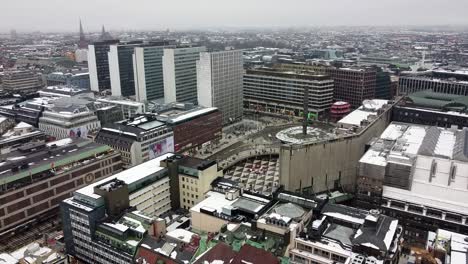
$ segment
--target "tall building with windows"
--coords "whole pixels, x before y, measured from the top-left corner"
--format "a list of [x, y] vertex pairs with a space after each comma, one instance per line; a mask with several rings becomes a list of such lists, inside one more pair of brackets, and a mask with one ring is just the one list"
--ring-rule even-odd
[[164, 98], [164, 88], [163, 65], [162, 60], [165, 48], [170, 48], [175, 46], [166, 41], [161, 42], [151, 42], [147, 45], [140, 47], [135, 47], [133, 59], [135, 90], [135, 97], [136, 101], [143, 102], [151, 101]]
[[221, 111], [223, 118], [223, 124], [227, 124], [234, 121], [242, 118], [243, 112], [243, 61], [242, 51], [238, 50], [229, 50], [231, 51], [203, 52], [200, 55], [200, 59], [197, 63], [198, 101], [199, 104], [207, 107], [216, 107]]
[[164, 99], [165, 103], [180, 102], [184, 103], [186, 102], [197, 103], [197, 76], [196, 63], [200, 58], [200, 52], [206, 51], [206, 47], [187, 47], [185, 48], [176, 48], [164, 49], [163, 62], [164, 88]]
[[105, 90], [111, 89], [111, 85], [109, 68], [109, 64], [108, 53], [110, 49], [110, 45], [113, 45], [119, 43], [119, 40], [108, 40], [104, 41], [95, 42], [91, 45], [88, 46], [88, 64], [90, 80], [90, 87], [92, 91], [99, 92]]
[[111, 90], [113, 96], [124, 96], [126, 97], [135, 95], [135, 89], [133, 60], [134, 48], [143, 45], [143, 41], [135, 41], [133, 42], [121, 43], [110, 46], [110, 49], [108, 53], [109, 67], [110, 76]]
[[332, 104], [333, 100], [334, 82], [328, 76], [308, 74], [301, 74], [279, 71], [267, 68], [258, 70], [247, 70], [243, 80], [244, 86], [244, 107], [251, 110], [286, 115], [300, 116], [303, 112], [305, 91], [307, 88], [309, 95], [309, 112], [320, 116], [328, 111]]

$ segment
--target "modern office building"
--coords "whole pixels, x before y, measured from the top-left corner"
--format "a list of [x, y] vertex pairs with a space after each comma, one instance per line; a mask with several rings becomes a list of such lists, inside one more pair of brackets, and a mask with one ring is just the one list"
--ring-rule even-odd
[[172, 128], [174, 135], [174, 148], [176, 152], [182, 152], [201, 147], [202, 145], [217, 141], [222, 138], [222, 114], [217, 108], [211, 107], [195, 107], [190, 104], [184, 104], [174, 103], [172, 104], [165, 105], [160, 109], [155, 111], [157, 114], [156, 119], [166, 124], [167, 126]]
[[200, 59], [197, 63], [198, 100], [198, 104], [207, 107], [216, 107], [221, 111], [223, 118], [223, 124], [228, 124], [241, 119], [243, 114], [243, 54], [241, 50], [228, 50], [230, 51], [202, 52], [200, 55]]
[[133, 259], [137, 252], [137, 249], [146, 237], [153, 236], [160, 234], [156, 218], [171, 209], [168, 169], [159, 166], [160, 162], [174, 154], [166, 154], [159, 158], [147, 162], [109, 177], [74, 192], [73, 197], [65, 200], [61, 204], [61, 209], [66, 249], [67, 253], [80, 260], [89, 263], [134, 263]]
[[134, 69], [133, 62], [133, 56], [135, 47], [143, 45], [143, 41], [132, 41], [134, 42], [120, 43], [111, 45], [108, 53], [109, 67], [110, 77], [111, 91], [113, 96], [122, 96], [127, 97], [135, 95]]
[[421, 91], [428, 90], [438, 93], [450, 94], [464, 96], [468, 96], [468, 82], [464, 81], [459, 81], [455, 79], [448, 79], [440, 78], [429, 75], [410, 75], [406, 76], [400, 76], [399, 81], [399, 94], [409, 94]]
[[56, 138], [57, 139], [61, 139], [69, 137], [73, 138], [78, 137], [86, 138], [89, 133], [97, 132], [101, 128], [101, 124], [95, 112], [94, 103], [83, 99], [71, 97], [72, 98], [64, 97], [54, 101], [54, 106], [51, 108], [44, 111], [39, 119], [38, 128], [47, 134]]
[[448, 128], [454, 126], [459, 128], [468, 127], [468, 96], [454, 95], [450, 94], [436, 93], [429, 90], [412, 93], [408, 95], [393, 108], [393, 121], [436, 126]]
[[206, 47], [188, 47], [184, 48], [176, 48], [164, 49], [163, 62], [164, 90], [164, 103], [180, 102], [184, 103], [188, 102], [197, 104], [197, 75], [196, 64], [200, 57], [200, 52], [206, 51]]
[[126, 168], [132, 167], [170, 152], [174, 152], [174, 134], [171, 128], [159, 121], [152, 115], [143, 115], [130, 119], [103, 126], [94, 140], [99, 143], [108, 145], [122, 153], [122, 160]]
[[104, 177], [108, 176], [121, 170], [122, 165], [119, 153], [107, 146], [80, 139], [72, 139], [68, 138], [49, 143], [39, 142], [33, 142], [24, 144], [16, 150], [1, 155], [2, 164], [0, 168], [3, 172], [0, 177], [0, 232], [21, 227], [24, 224], [34, 224], [55, 214], [59, 204], [62, 200], [70, 197], [73, 191]]
[[41, 87], [42, 89], [42, 84], [38, 75], [33, 72], [29, 71], [12, 70], [10, 71], [6, 71], [3, 77], [2, 85], [2, 89], [6, 92], [15, 93], [26, 93], [37, 92]]
[[438, 227], [468, 235], [468, 206], [464, 201], [468, 201], [468, 162], [467, 149], [468, 131], [465, 127], [463, 130], [394, 122], [373, 142], [370, 148], [360, 160], [357, 187], [357, 198], [361, 205], [380, 209], [386, 214], [398, 218], [405, 227], [405, 239], [412, 242], [426, 242], [428, 230], [435, 232]]
[[48, 74], [46, 78], [47, 86], [65, 86], [77, 88], [81, 89], [90, 90], [90, 79], [89, 72], [81, 72], [77, 73], [73, 72], [66, 73], [60, 72], [54, 72], [49, 74]]
[[113, 45], [119, 43], [119, 40], [107, 40], [103, 41], [95, 42], [91, 45], [88, 46], [88, 63], [90, 83], [90, 89], [96, 92], [100, 92], [104, 90], [111, 90], [111, 84], [109, 68], [109, 60], [108, 53], [110, 49], [110, 45]]
[[302, 74], [287, 72], [264, 68], [257, 70], [247, 70], [243, 80], [244, 86], [244, 107], [253, 111], [257, 111], [284, 115], [301, 116], [304, 110], [304, 97], [307, 91], [309, 96], [309, 112], [319, 117], [328, 112], [333, 100], [334, 82], [329, 77], [322, 75]]
[[334, 81], [334, 101], [344, 101], [350, 103], [354, 109], [360, 106], [365, 99], [375, 99], [377, 76], [377, 72], [375, 68], [369, 67], [364, 67], [342, 68], [320, 65], [296, 64], [280, 64], [274, 66], [283, 70], [289, 70], [303, 72], [303, 71], [326, 75]]
[[170, 42], [150, 42], [150, 44], [139, 47], [135, 47], [133, 57], [134, 76], [135, 86], [135, 99], [139, 102], [146, 102], [160, 99], [163, 100], [164, 96], [164, 88], [163, 65], [162, 60], [165, 48], [175, 48], [175, 46], [170, 44]]

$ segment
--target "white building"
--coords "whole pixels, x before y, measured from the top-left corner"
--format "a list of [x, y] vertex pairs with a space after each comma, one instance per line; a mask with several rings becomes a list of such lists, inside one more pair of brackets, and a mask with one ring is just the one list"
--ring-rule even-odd
[[428, 230], [434, 232], [441, 227], [453, 231], [468, 234], [468, 132], [467, 127], [462, 130], [394, 122], [393, 121], [360, 160], [357, 190], [357, 199], [380, 205], [383, 211], [396, 215], [403, 221], [410, 221], [405, 230], [408, 239], [423, 240]]
[[224, 125], [235, 120], [241, 119], [243, 114], [243, 54], [241, 50], [229, 50], [231, 51], [203, 52], [200, 55], [200, 59], [197, 63], [197, 78], [198, 100], [199, 105], [210, 107], [216, 107], [222, 112]]
[[180, 102], [186, 102], [197, 103], [197, 80], [196, 63], [200, 56], [200, 52], [206, 51], [206, 47], [189, 47], [185, 48], [172, 48], [164, 50], [163, 61], [164, 89], [164, 99], [165, 103]]
[[378, 117], [383, 111], [388, 103], [388, 100], [372, 99], [374, 100], [365, 100], [361, 106], [357, 109], [347, 115], [337, 122], [338, 127], [346, 129], [354, 127], [362, 127], [366, 126]]
[[89, 133], [97, 132], [101, 127], [101, 123], [91, 107], [93, 103], [87, 100], [83, 100], [78, 98], [70, 98], [64, 97], [54, 101], [54, 107], [51, 108], [44, 111], [42, 116], [39, 120], [38, 126], [41, 131], [58, 139], [73, 137], [71, 138], [77, 137], [86, 138]]

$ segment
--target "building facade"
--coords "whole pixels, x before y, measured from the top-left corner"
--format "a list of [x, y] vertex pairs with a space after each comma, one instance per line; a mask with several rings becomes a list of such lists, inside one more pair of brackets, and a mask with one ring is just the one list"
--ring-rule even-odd
[[94, 112], [87, 108], [78, 108], [72, 112], [67, 112], [59, 111], [55, 108], [50, 110], [44, 111], [42, 116], [39, 120], [39, 124], [38, 125], [39, 129], [48, 135], [55, 137], [57, 139], [61, 139], [69, 137], [75, 138], [76, 137], [86, 138], [91, 133], [99, 131], [101, 124]]
[[102, 127], [95, 139], [96, 142], [108, 145], [121, 152], [122, 156], [122, 160], [126, 168], [132, 167], [170, 152], [174, 152], [174, 134], [171, 128], [167, 126], [163, 123], [158, 121], [151, 115], [143, 115], [132, 119], [122, 121]]
[[169, 104], [166, 109], [158, 111], [156, 118], [160, 121], [171, 127], [174, 133], [175, 152], [182, 152], [198, 148], [205, 144], [219, 140], [222, 135], [222, 114], [217, 108], [209, 107], [196, 107], [186, 104]]
[[99, 92], [111, 89], [111, 85], [109, 67], [109, 60], [108, 53], [110, 49], [110, 45], [114, 45], [120, 42], [117, 40], [108, 40], [96, 42], [88, 46], [88, 63], [90, 82], [90, 88], [92, 91]]
[[15, 151], [2, 155], [2, 159], [6, 160], [1, 166], [2, 171], [6, 171], [0, 178], [0, 232], [14, 228], [19, 228], [24, 224], [37, 223], [51, 215], [55, 215], [59, 204], [62, 200], [70, 197], [73, 191], [121, 170], [122, 165], [119, 153], [106, 146], [79, 139], [64, 139], [59, 141], [47, 143], [36, 142], [25, 144]]
[[443, 79], [427, 76], [400, 76], [399, 81], [399, 94], [409, 94], [420, 91], [429, 90], [438, 93], [451, 94], [455, 95], [468, 96], [468, 83], [465, 81], [460, 81], [448, 79]]
[[169, 157], [173, 154], [169, 154], [162, 157], [145, 163], [109, 177], [74, 192], [73, 197], [65, 200], [61, 204], [61, 210], [66, 249], [67, 254], [88, 263], [131, 264], [139, 246], [147, 235], [153, 236], [159, 233], [156, 226], [156, 217], [171, 209], [171, 205], [168, 172], [166, 168], [159, 166], [161, 160]]
[[388, 127], [372, 145], [359, 162], [359, 175], [357, 185], [357, 199], [361, 205], [380, 209], [386, 214], [398, 218], [405, 227], [405, 239], [411, 242], [425, 243], [428, 231], [436, 232], [437, 228], [442, 228], [459, 233], [468, 234], [467, 214], [468, 210], [466, 203], [459, 203], [468, 199], [468, 178], [467, 136], [468, 130], [448, 129], [437, 127], [394, 122]]
[[344, 101], [350, 103], [355, 108], [359, 107], [365, 99], [374, 99], [376, 90], [377, 72], [375, 68], [369, 67], [347, 68], [342, 68], [319, 65], [295, 64], [280, 64], [275, 66], [275, 67], [286, 70], [313, 72], [329, 76], [334, 82], [334, 101]]
[[284, 115], [301, 116], [304, 109], [304, 97], [308, 89], [309, 99], [309, 112], [319, 116], [327, 113], [333, 101], [334, 81], [327, 77], [322, 75], [296, 74], [272, 70], [261, 69], [263, 70], [247, 70], [243, 80], [244, 86], [244, 107], [254, 111], [269, 112]]
[[135, 95], [136, 101], [143, 102], [151, 101], [164, 98], [164, 88], [163, 65], [162, 60], [165, 48], [176, 47], [166, 42], [161, 43], [155, 43], [145, 46], [139, 47], [135, 47], [133, 58], [135, 89]]
[[133, 69], [133, 56], [135, 47], [141, 46], [144, 43], [141, 41], [133, 41], [135, 42], [122, 43], [111, 45], [108, 53], [109, 67], [110, 76], [111, 90], [113, 96], [122, 96], [126, 97], [135, 95], [135, 85]]
[[229, 50], [231, 51], [203, 52], [200, 55], [200, 59], [197, 63], [198, 103], [206, 107], [217, 107], [221, 112], [223, 116], [223, 124], [227, 124], [242, 119], [243, 111], [243, 53], [239, 50]]
[[206, 51], [206, 47], [189, 47], [185, 48], [178, 48], [164, 49], [163, 62], [164, 90], [164, 103], [180, 102], [184, 103], [188, 102], [197, 104], [197, 78], [196, 63], [200, 58], [200, 52]]
[[2, 85], [4, 92], [17, 93], [27, 93], [36, 92], [42, 88], [42, 84], [37, 74], [30, 71], [6, 71], [3, 77]]

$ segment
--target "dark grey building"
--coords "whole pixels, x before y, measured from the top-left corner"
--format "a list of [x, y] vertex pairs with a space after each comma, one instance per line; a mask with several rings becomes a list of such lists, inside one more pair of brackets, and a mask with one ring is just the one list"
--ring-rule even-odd
[[90, 81], [90, 87], [92, 91], [98, 92], [109, 89], [111, 88], [109, 68], [109, 64], [108, 53], [110, 49], [110, 45], [119, 43], [119, 40], [108, 40], [104, 41], [96, 42], [89, 46], [88, 57], [88, 62]]

